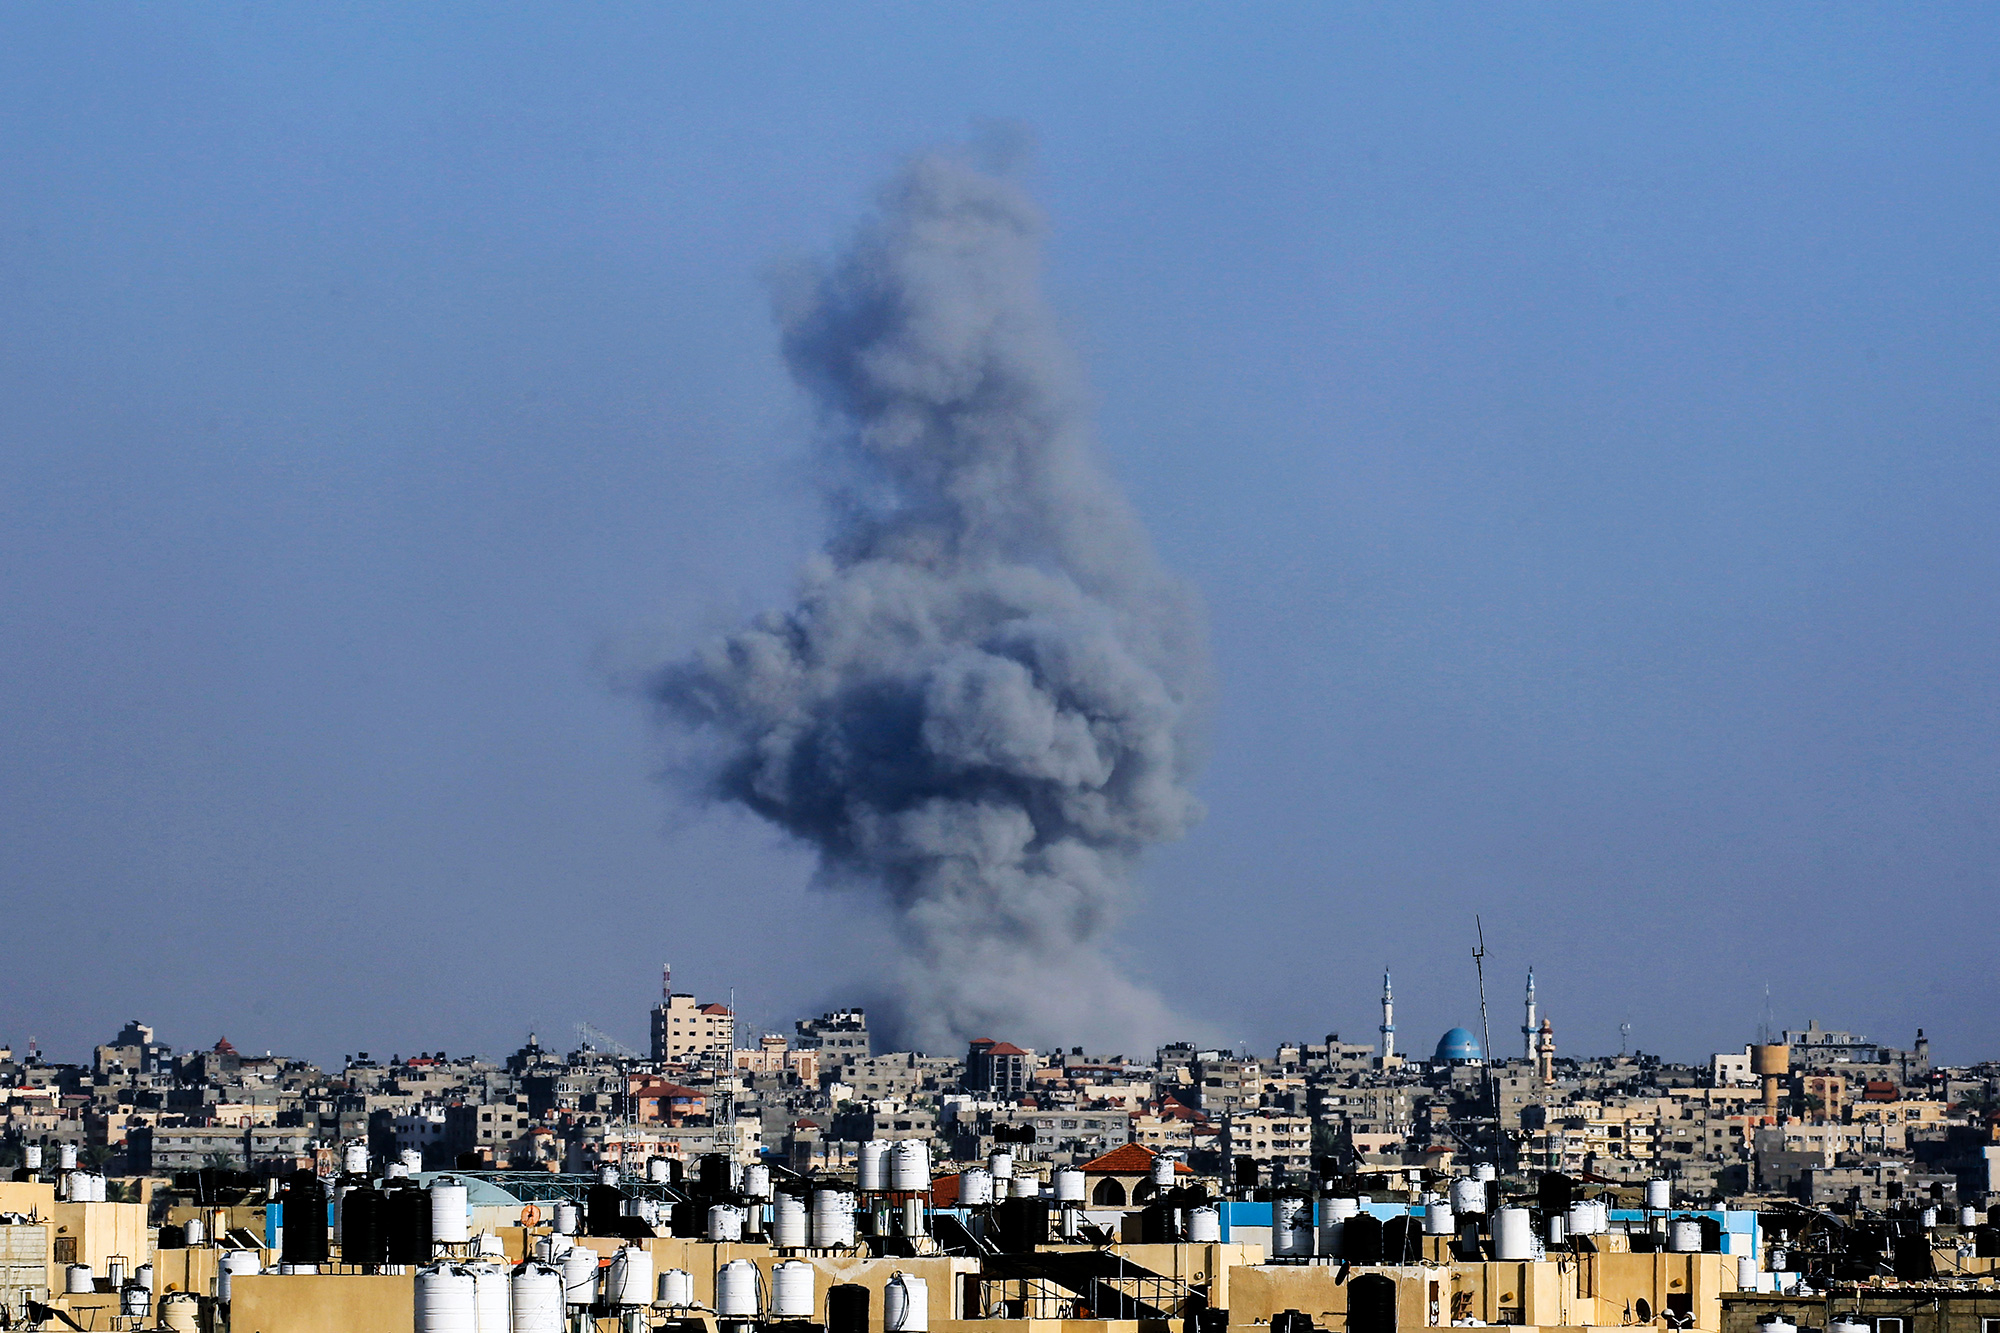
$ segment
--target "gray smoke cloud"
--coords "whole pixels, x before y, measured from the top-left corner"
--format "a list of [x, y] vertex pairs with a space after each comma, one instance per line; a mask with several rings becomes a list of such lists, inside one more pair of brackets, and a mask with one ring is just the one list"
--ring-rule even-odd
[[883, 190], [880, 211], [833, 266], [805, 275], [779, 303], [789, 368], [820, 407], [832, 534], [803, 573], [796, 606], [768, 615], [659, 673], [654, 696], [678, 725], [708, 739], [701, 781], [816, 848], [823, 880], [885, 894], [901, 947], [888, 964], [900, 1039], [931, 1051], [980, 1035], [1142, 1047], [1173, 1027], [1159, 996], [1129, 981], [1103, 952], [1106, 935], [1131, 904], [1134, 861], [1147, 846], [1182, 835], [1200, 814], [1189, 784], [1207, 660], [1199, 610], [1189, 590], [1160, 569], [1137, 517], [1096, 462], [1086, 392], [1041, 291], [1043, 220], [1021, 185], [950, 150], [917, 157]]

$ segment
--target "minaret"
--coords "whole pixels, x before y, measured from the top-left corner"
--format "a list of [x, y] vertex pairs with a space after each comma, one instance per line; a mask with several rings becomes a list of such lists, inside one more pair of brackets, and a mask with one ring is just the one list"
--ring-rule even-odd
[[1554, 1083], [1553, 1072], [1554, 1068], [1555, 1044], [1551, 1023], [1545, 1018], [1541, 1022], [1539, 1031], [1535, 1039], [1535, 1055], [1538, 1077], [1545, 1086]]
[[1528, 970], [1525, 998], [1525, 1018], [1521, 1030], [1524, 1040], [1524, 1059], [1532, 1063], [1536, 1060], [1537, 1029], [1536, 999], [1534, 975], [1532, 967]]
[[1383, 988], [1381, 999], [1382, 1021], [1379, 1030], [1382, 1041], [1382, 1057], [1385, 1062], [1393, 1060], [1395, 1053], [1395, 1028], [1393, 1020], [1393, 999], [1390, 973], [1385, 969]]

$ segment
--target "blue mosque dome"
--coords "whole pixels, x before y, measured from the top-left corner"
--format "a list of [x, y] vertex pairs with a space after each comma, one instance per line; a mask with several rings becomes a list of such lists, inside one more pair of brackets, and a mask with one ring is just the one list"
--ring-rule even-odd
[[1461, 1027], [1453, 1027], [1438, 1040], [1433, 1059], [1437, 1063], [1459, 1063], [1482, 1060], [1483, 1056], [1479, 1042], [1470, 1032]]

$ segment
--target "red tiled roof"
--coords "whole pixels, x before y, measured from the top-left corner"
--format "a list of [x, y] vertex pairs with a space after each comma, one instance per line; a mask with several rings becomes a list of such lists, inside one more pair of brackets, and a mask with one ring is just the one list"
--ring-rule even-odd
[[[1149, 1174], [1154, 1161], [1159, 1155], [1156, 1151], [1142, 1144], [1128, 1143], [1086, 1163], [1081, 1168], [1087, 1173], [1118, 1174]], [[1176, 1174], [1195, 1174], [1183, 1163], [1175, 1162]]]
[[702, 1098], [706, 1095], [702, 1091], [669, 1082], [649, 1082], [640, 1085], [634, 1092], [634, 1096], [682, 1098]]
[[720, 1003], [710, 1003], [699, 1007], [699, 1013], [710, 1015], [731, 1015], [731, 1011], [727, 1006]]
[[1018, 1046], [1005, 1042], [991, 1044], [984, 1053], [990, 1055], [1024, 1055], [1028, 1053]]

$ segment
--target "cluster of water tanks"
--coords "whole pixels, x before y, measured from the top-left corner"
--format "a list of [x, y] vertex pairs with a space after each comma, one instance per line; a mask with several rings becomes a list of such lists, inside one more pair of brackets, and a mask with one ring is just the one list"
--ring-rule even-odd
[[660, 1275], [656, 1286], [652, 1255], [642, 1247], [627, 1245], [617, 1250], [605, 1264], [594, 1250], [573, 1246], [558, 1263], [531, 1260], [510, 1271], [491, 1262], [439, 1263], [419, 1269], [415, 1281], [415, 1327], [418, 1333], [563, 1333], [574, 1314], [593, 1307], [632, 1311], [658, 1303], [686, 1308], [694, 1305], [692, 1276], [679, 1268]]
[[857, 1158], [857, 1188], [863, 1193], [902, 1192], [927, 1193], [931, 1186], [931, 1170], [929, 1144], [924, 1140], [907, 1139], [894, 1141], [870, 1140], [861, 1143]]
[[71, 1202], [106, 1202], [107, 1179], [103, 1174], [81, 1170], [72, 1170], [63, 1175], [64, 1197]]

